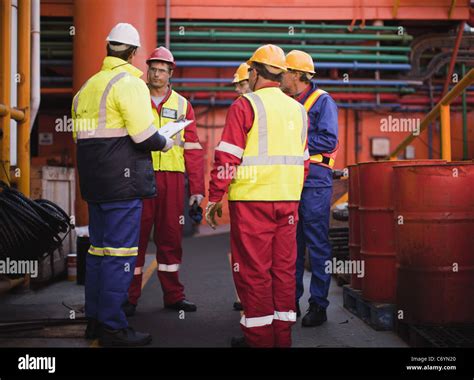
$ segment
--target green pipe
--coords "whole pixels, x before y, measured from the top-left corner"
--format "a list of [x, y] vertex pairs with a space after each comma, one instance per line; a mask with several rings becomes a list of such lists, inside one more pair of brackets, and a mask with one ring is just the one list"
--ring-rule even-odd
[[[469, 158], [468, 151], [468, 138], [467, 117], [467, 102], [466, 91], [465, 89], [462, 93], [462, 113], [463, 135], [463, 160], [467, 160]], [[462, 65], [462, 77], [464, 77], [466, 73], [466, 70], [464, 62]]]
[[[318, 50], [318, 51], [333, 50], [370, 51], [399, 52], [410, 52], [410, 46], [371, 46], [339, 45], [314, 45], [278, 44], [283, 49], [295, 49], [307, 51]], [[261, 44], [246, 44], [242, 43], [230, 44], [196, 43], [187, 43], [171, 42], [171, 49], [208, 49], [224, 50], [235, 49], [243, 50], [248, 49], [254, 50], [261, 46]]]
[[[337, 54], [327, 53], [320, 53], [316, 54], [312, 54], [313, 59], [317, 61], [362, 61], [395, 62], [409, 62], [408, 56], [396, 55], [382, 55], [358, 54], [347, 54], [341, 53]], [[211, 59], [234, 59], [245, 60], [252, 56], [252, 51], [245, 52], [229, 51], [173, 51], [174, 57], [178, 59], [198, 59], [202, 58]], [[42, 54], [56, 57], [67, 57], [72, 56], [72, 47], [68, 49], [66, 48], [60, 49], [52, 47], [48, 48], [43, 45], [41, 51]]]
[[[348, 29], [349, 25], [336, 25], [295, 23], [286, 23], [284, 24], [260, 22], [262, 23], [248, 22], [238, 22], [240, 23], [232, 22], [188, 22], [172, 21], [171, 26], [181, 27], [179, 26], [190, 27], [254, 27], [271, 28], [285, 28], [287, 29], [291, 27], [295, 28], [310, 29], [334, 30], [341, 29]], [[353, 29], [363, 30], [386, 31], [398, 31], [400, 27], [394, 26], [366, 26], [362, 28], [358, 25], [354, 25]], [[164, 22], [164, 20], [159, 20], [159, 24]]]
[[223, 39], [248, 39], [271, 40], [279, 39], [290, 40], [309, 40], [313, 39], [328, 40], [359, 40], [382, 41], [411, 41], [414, 37], [407, 35], [360, 34], [330, 33], [294, 33], [296, 34], [282, 33], [252, 32], [230, 32], [216, 31], [212, 29], [208, 31], [186, 31], [185, 33], [177, 32], [171, 32], [170, 34], [171, 38], [200, 38]]
[[[408, 56], [394, 55], [376, 55], [378, 56], [367, 54], [341, 54], [320, 53], [312, 55], [313, 59], [320, 61], [330, 61], [334, 60], [339, 61], [368, 61], [391, 62], [409, 62]], [[216, 58], [221, 59], [226, 58], [244, 60], [250, 58], [254, 52], [250, 51], [246, 52], [228, 51], [173, 51], [173, 57], [182, 59], [189, 58], [193, 59], [204, 58], [209, 59]]]
[[[389, 87], [373, 88], [375, 87], [346, 88], [348, 87], [324, 87], [324, 89], [330, 92], [345, 93], [413, 93], [416, 91], [412, 88], [400, 88], [400, 89]], [[234, 87], [224, 86], [173, 86], [173, 89], [177, 91], [192, 92], [229, 92], [234, 91]]]

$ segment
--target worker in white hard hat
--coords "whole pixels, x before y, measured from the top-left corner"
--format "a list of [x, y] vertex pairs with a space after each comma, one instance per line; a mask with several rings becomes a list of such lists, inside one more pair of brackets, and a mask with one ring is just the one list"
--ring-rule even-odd
[[234, 74], [234, 78], [232, 83], [235, 85], [235, 91], [240, 95], [247, 94], [245, 93], [250, 93], [251, 91], [249, 84], [249, 75], [248, 70], [250, 66], [246, 63], [244, 61], [238, 68]]
[[89, 339], [99, 338], [101, 346], [142, 346], [151, 343], [151, 334], [134, 331], [129, 325], [121, 307], [127, 299], [127, 292], [132, 279], [137, 255], [142, 207], [142, 199], [155, 196], [156, 192], [150, 151], [167, 151], [173, 146], [174, 140], [160, 135], [154, 124], [149, 91], [144, 81], [140, 79], [142, 72], [130, 64], [140, 44], [139, 33], [131, 24], [119, 23], [111, 31], [107, 38], [107, 54], [100, 70], [85, 83], [73, 99], [72, 116], [74, 123], [74, 137], [77, 143], [77, 162], [82, 198], [88, 202], [90, 246], [86, 260], [85, 311], [88, 322], [85, 336]]

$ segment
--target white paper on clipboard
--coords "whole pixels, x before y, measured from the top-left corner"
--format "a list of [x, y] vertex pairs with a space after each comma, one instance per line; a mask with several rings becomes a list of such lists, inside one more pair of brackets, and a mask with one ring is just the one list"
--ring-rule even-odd
[[188, 120], [184, 119], [184, 120], [174, 122], [170, 122], [165, 125], [159, 129], [159, 133], [164, 136], [168, 138], [172, 138], [174, 136], [186, 127], [192, 123], [192, 120]]

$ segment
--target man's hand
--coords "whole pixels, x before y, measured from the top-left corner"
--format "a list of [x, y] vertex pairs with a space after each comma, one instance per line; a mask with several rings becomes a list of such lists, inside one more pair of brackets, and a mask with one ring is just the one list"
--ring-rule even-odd
[[166, 144], [164, 148], [160, 151], [165, 152], [166, 152], [171, 149], [174, 145], [174, 140], [170, 138], [163, 136], [166, 140]]
[[207, 204], [206, 211], [206, 220], [208, 224], [211, 228], [216, 229], [217, 223], [215, 219], [215, 216], [216, 212], [219, 217], [222, 217], [222, 202], [210, 202]]
[[198, 206], [199, 206], [204, 198], [205, 197], [201, 194], [193, 194], [195, 195], [191, 195], [189, 201], [189, 206], [192, 206], [194, 202], [197, 202]]

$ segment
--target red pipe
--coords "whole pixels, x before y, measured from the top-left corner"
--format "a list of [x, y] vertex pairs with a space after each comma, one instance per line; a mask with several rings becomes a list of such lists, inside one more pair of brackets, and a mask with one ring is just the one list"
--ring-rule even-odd
[[443, 96], [447, 93], [449, 86], [450, 81], [452, 80], [452, 76], [461, 41], [465, 24], [465, 21], [462, 21], [459, 26], [459, 28], [457, 36], [455, 42], [453, 53], [451, 59], [447, 77], [446, 78], [442, 94]]

